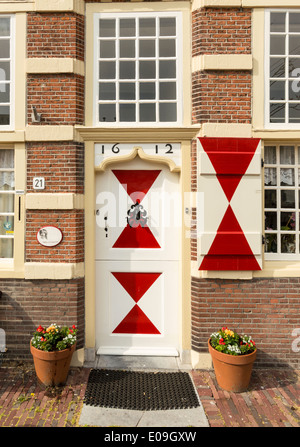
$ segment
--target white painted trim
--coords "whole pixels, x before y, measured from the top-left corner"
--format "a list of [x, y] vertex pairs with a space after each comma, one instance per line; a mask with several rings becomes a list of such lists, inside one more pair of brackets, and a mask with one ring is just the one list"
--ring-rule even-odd
[[178, 357], [179, 355], [178, 351], [173, 348], [145, 348], [131, 347], [127, 348], [117, 347], [102, 347], [97, 350], [97, 355], [122, 355], [145, 356], [167, 356]]
[[39, 74], [40, 73], [72, 73], [84, 76], [85, 72], [84, 62], [76, 59], [70, 58], [27, 58], [25, 62], [26, 64], [26, 72], [29, 73]]

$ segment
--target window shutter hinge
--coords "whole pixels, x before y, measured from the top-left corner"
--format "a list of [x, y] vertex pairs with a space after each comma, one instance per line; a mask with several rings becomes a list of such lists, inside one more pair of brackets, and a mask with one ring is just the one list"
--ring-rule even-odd
[[261, 159], [261, 166], [263, 169], [264, 165], [264, 161], [265, 160]]
[[265, 243], [265, 236], [262, 236], [262, 245], [266, 244]]

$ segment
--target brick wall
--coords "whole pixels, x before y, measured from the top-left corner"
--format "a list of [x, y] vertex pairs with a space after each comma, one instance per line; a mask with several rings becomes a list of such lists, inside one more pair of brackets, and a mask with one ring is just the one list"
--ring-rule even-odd
[[203, 54], [251, 54], [251, 10], [233, 9], [221, 9], [203, 8], [192, 12], [192, 56]]
[[41, 143], [27, 143], [27, 192], [33, 193], [33, 178], [36, 176], [41, 176], [45, 178], [45, 193], [61, 193], [66, 192], [82, 194], [84, 191], [84, 144], [75, 142], [45, 142]]
[[59, 281], [41, 280], [37, 281], [0, 279], [0, 289], [2, 293], [0, 300], [1, 328], [5, 330], [6, 336], [6, 345], [8, 349], [6, 358], [11, 360], [20, 359], [32, 359], [30, 352], [29, 345], [32, 334], [39, 325], [49, 325], [53, 323], [70, 326], [74, 324], [78, 327], [78, 337], [77, 348], [82, 348], [84, 345], [84, 279], [64, 280]]
[[[67, 211], [63, 210], [27, 210], [26, 217], [26, 262], [67, 262], [71, 263], [84, 261], [84, 210], [78, 210]], [[38, 231], [41, 227], [51, 225], [58, 227], [63, 232], [63, 239], [61, 243], [55, 247], [44, 247], [37, 242], [36, 235]]]
[[292, 343], [295, 338], [292, 334], [293, 329], [300, 328], [300, 278], [276, 278], [245, 280], [197, 279], [192, 277], [192, 347], [198, 352], [208, 352], [207, 341], [211, 333], [217, 331], [220, 327], [225, 326], [240, 333], [245, 333], [252, 336], [258, 347], [256, 366], [264, 366], [275, 367], [290, 366], [300, 369], [300, 352], [293, 352]]
[[27, 96], [28, 124], [33, 124], [32, 119], [32, 106], [36, 107], [38, 113], [41, 113], [42, 117], [40, 125], [72, 125], [84, 123], [84, 77], [79, 75], [71, 74], [29, 74], [27, 77]]
[[84, 17], [80, 15], [71, 13], [27, 13], [27, 30], [28, 34], [27, 45], [27, 57], [68, 57], [80, 60], [84, 60]]
[[232, 123], [251, 123], [251, 72], [222, 71], [205, 71], [193, 73], [192, 80], [193, 124], [207, 122]]

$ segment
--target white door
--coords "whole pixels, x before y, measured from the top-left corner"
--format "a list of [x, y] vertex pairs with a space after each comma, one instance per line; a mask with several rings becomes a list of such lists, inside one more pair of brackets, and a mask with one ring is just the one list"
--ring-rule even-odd
[[180, 280], [180, 269], [181, 202], [179, 188], [179, 174], [171, 173], [168, 168], [161, 165], [147, 163], [138, 159], [130, 162], [115, 165], [107, 171], [96, 175], [96, 344], [98, 353], [136, 355], [178, 355], [180, 328], [179, 324]]

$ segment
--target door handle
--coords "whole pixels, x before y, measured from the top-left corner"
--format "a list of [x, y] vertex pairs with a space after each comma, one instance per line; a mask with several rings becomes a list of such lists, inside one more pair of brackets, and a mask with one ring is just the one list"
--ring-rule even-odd
[[106, 235], [104, 236], [108, 237], [108, 227], [107, 220], [107, 216], [104, 217], [105, 224], [105, 228], [104, 229], [106, 233]]

